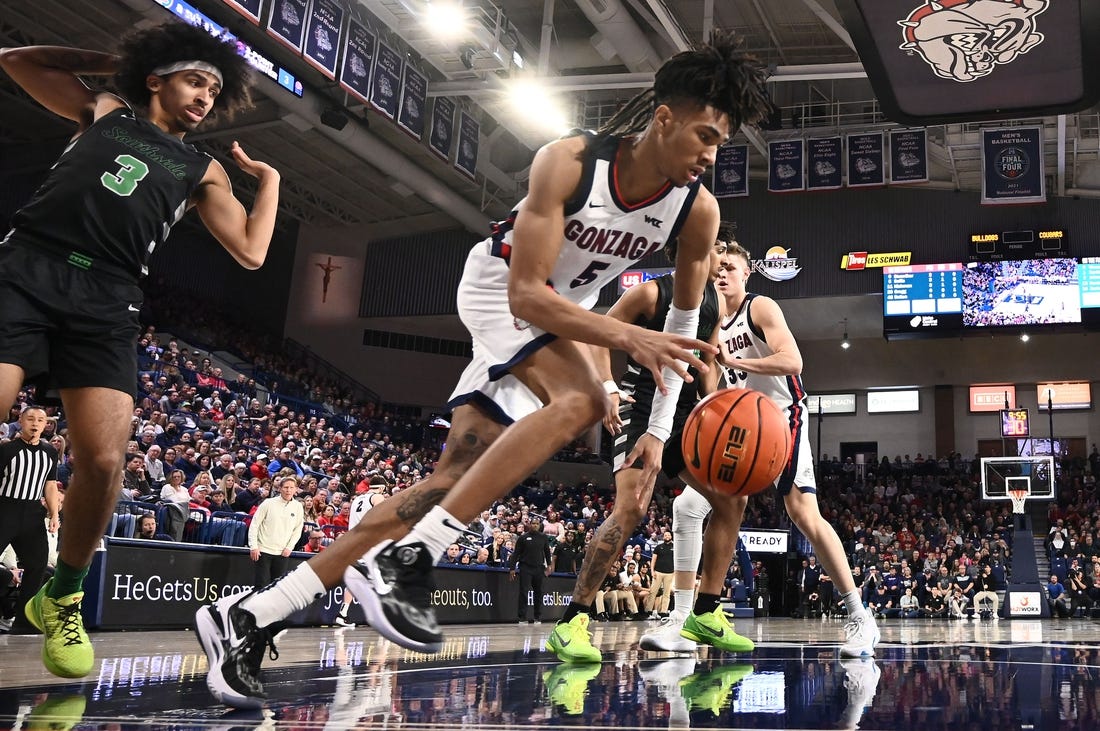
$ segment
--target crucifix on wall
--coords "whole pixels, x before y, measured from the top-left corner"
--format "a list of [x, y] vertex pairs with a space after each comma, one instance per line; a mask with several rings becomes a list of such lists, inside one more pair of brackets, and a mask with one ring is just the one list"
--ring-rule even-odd
[[315, 261], [315, 266], [318, 266], [323, 271], [322, 292], [322, 303], [327, 302], [327, 294], [333, 271], [344, 268], [340, 266], [333, 265], [331, 256], [329, 256], [325, 265]]

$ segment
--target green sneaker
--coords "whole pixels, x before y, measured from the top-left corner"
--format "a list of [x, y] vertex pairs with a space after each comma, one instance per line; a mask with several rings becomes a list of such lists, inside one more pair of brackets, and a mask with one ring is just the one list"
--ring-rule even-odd
[[745, 678], [754, 672], [753, 666], [746, 664], [737, 664], [733, 665], [721, 665], [709, 671], [699, 672], [680, 681], [680, 691], [690, 711], [705, 710], [716, 716], [723, 710], [729, 708], [732, 689]]
[[551, 671], [544, 672], [542, 677], [549, 699], [553, 705], [560, 706], [566, 715], [579, 715], [583, 712], [588, 683], [598, 675], [603, 665], [591, 664], [585, 665], [558, 665]]
[[68, 678], [79, 678], [90, 674], [94, 663], [94, 654], [91, 642], [84, 629], [80, 609], [83, 592], [79, 592], [54, 600], [47, 595], [52, 583], [51, 578], [25, 606], [25, 614], [29, 621], [45, 635], [42, 656], [45, 667], [55, 675]]
[[86, 705], [86, 698], [81, 695], [66, 695], [68, 696], [50, 697], [35, 707], [28, 715], [26, 728], [30, 731], [68, 731], [82, 721]]
[[755, 648], [753, 641], [736, 633], [723, 609], [719, 607], [712, 612], [697, 616], [693, 611], [689, 614], [680, 632], [681, 636], [699, 643], [707, 644], [728, 652], [752, 652]]
[[572, 663], [602, 663], [602, 653], [592, 645], [588, 628], [590, 619], [587, 614], [579, 613], [568, 623], [558, 622], [545, 643], [545, 649], [556, 654], [560, 661]]

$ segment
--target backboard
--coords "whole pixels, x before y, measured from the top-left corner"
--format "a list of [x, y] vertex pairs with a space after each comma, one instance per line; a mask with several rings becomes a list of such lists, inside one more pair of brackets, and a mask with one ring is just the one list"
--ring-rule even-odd
[[1050, 456], [1032, 457], [985, 457], [981, 459], [981, 476], [982, 498], [986, 500], [1009, 500], [1009, 491], [1023, 489], [1027, 491], [1029, 500], [1052, 500], [1055, 496], [1054, 488], [1055, 470], [1054, 458]]

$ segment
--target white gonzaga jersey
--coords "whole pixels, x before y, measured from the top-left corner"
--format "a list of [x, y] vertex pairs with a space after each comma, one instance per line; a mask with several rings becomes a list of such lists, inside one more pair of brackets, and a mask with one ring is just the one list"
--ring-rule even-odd
[[[754, 324], [751, 315], [751, 303], [757, 295], [748, 293], [737, 312], [723, 320], [719, 336], [720, 347], [728, 360], [764, 358], [774, 353], [765, 340], [763, 332]], [[797, 409], [798, 413], [792, 415], [802, 422], [805, 411], [805, 394], [800, 376], [777, 376], [749, 373], [732, 368], [725, 368], [728, 386], [755, 390], [767, 396], [784, 410]]]
[[370, 500], [377, 494], [369, 491], [360, 495], [356, 496], [352, 502], [348, 523], [348, 529], [351, 530], [363, 519], [373, 506]]
[[[558, 293], [588, 310], [593, 307], [603, 286], [617, 279], [620, 273], [675, 238], [682, 227], [698, 192], [699, 181], [687, 186], [677, 187], [668, 182], [646, 200], [628, 204], [619, 193], [617, 159], [629, 141], [614, 136], [602, 137], [589, 136], [580, 185], [574, 197], [565, 204], [564, 242], [548, 284]], [[506, 260], [510, 257], [514, 225], [526, 202], [524, 197], [516, 206], [507, 219], [493, 226], [492, 254]]]
[[[792, 437], [791, 453], [787, 465], [775, 482], [780, 495], [785, 495], [795, 487], [804, 492], [816, 492], [816, 483], [806, 421], [805, 393], [800, 375], [780, 376], [756, 374], [739, 371], [735, 367], [724, 369], [728, 386], [756, 390], [773, 400], [787, 415]], [[763, 332], [752, 320], [751, 303], [758, 295], [748, 294], [736, 313], [723, 320], [719, 335], [719, 345], [728, 360], [764, 358], [775, 353], [766, 341]]]

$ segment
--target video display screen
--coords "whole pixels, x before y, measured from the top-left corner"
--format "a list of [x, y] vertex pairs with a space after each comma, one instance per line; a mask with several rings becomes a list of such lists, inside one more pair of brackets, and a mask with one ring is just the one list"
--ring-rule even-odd
[[1055, 258], [1013, 261], [973, 262], [967, 264], [963, 279], [964, 300], [963, 327], [988, 327], [1072, 323], [1081, 323], [1081, 298], [1078, 276], [1078, 262], [1071, 258]]

